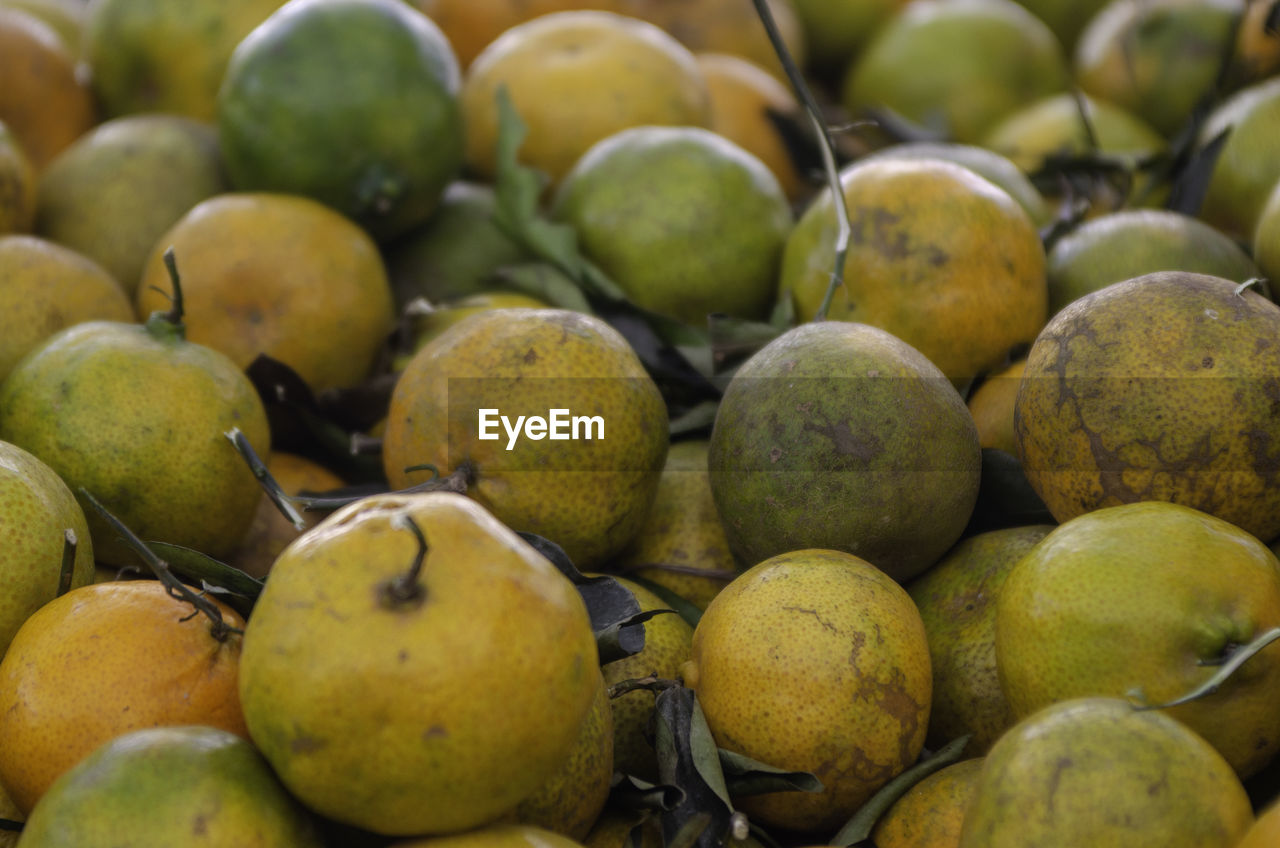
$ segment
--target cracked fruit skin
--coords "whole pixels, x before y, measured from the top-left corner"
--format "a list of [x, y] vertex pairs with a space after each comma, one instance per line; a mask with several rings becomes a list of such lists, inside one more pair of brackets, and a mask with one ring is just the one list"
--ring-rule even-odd
[[1170, 501], [1213, 514], [1268, 542], [1280, 535], [1280, 307], [1226, 279], [1184, 272], [1157, 272], [1117, 283], [1070, 303], [1047, 324], [1031, 349], [1013, 413], [1020, 458], [1029, 482], [1059, 523], [1098, 508], [1146, 500]]
[[[621, 550], [641, 529], [653, 501], [668, 447], [668, 417], [662, 395], [623, 336], [599, 319], [565, 309], [493, 309], [462, 319], [419, 350], [406, 366], [393, 390], [383, 444], [384, 469], [392, 488], [400, 489], [431, 480], [431, 470], [407, 470], [430, 462], [444, 475], [463, 468], [467, 473], [467, 493], [515, 531], [535, 533], [559, 544], [580, 569], [596, 566]], [[557, 440], [520, 437], [513, 447], [503, 426], [492, 418], [491, 439], [480, 439], [479, 409], [491, 409], [515, 423], [520, 415], [548, 417], [550, 409], [568, 409], [568, 415], [603, 418], [604, 438]]]
[[[73, 491], [85, 488], [142, 539], [189, 546], [215, 558], [229, 554], [249, 527], [262, 492], [255, 477], [223, 434], [238, 427], [261, 457], [269, 454], [270, 436], [265, 409], [252, 383], [232, 361], [216, 350], [186, 340], [164, 320], [169, 329], [154, 330], [155, 320], [146, 325], [92, 320], [59, 331], [19, 362], [0, 386], [0, 437], [33, 453], [62, 477]], [[94, 511], [85, 508], [96, 558], [117, 567], [137, 563], [137, 556]]]
[[709, 465], [712, 491], [730, 544], [741, 561], [753, 564], [773, 555], [813, 546], [844, 550], [866, 559], [898, 580], [907, 580], [935, 563], [960, 536], [976, 503], [981, 457], [976, 426], [961, 397], [941, 371], [905, 342], [882, 330], [863, 324], [829, 321], [799, 325], [773, 341], [740, 367], [724, 393], [710, 440]]
[[[240, 669], [240, 694], [251, 737], [292, 793], [321, 815], [380, 834], [406, 836], [461, 831], [499, 820], [553, 777], [569, 755], [601, 684], [595, 639], [585, 605], [572, 583], [541, 555], [471, 499], [451, 492], [372, 496], [346, 506], [303, 535], [279, 556], [246, 629]], [[388, 582], [407, 573], [420, 547], [406, 521], [413, 520], [428, 542], [415, 600], [394, 603], [384, 593]]]
[[[1189, 693], [1209, 679], [1226, 656], [1280, 624], [1280, 563], [1265, 545], [1233, 525], [1189, 508], [1161, 502], [1144, 502], [1095, 511], [1060, 525], [1016, 563], [996, 597], [996, 665], [1002, 689], [1015, 716], [1021, 718], [1050, 703], [1090, 695], [1123, 697], [1132, 693], [1155, 706]], [[1213, 694], [1163, 711], [1205, 737], [1244, 778], [1260, 770], [1280, 748], [1280, 644], [1273, 643], [1248, 660]]]
[[812, 772], [824, 785], [819, 793], [781, 792], [735, 799], [735, 805], [762, 825], [818, 834], [833, 833], [880, 787], [915, 762], [924, 742], [931, 702], [931, 670], [925, 630], [917, 609], [904, 589], [872, 564], [844, 552], [810, 549], [783, 554], [756, 565], [727, 586], [709, 605], [694, 632], [691, 657], [682, 672], [685, 684], [695, 691], [717, 745], [779, 768]]
[[1057, 703], [1027, 718], [1008, 731], [988, 753], [963, 824], [959, 848], [1078, 848], [1233, 848], [1254, 821], [1249, 798], [1236, 775], [1216, 751], [1184, 725], [1158, 712], [1136, 710], [1124, 700], [1094, 697]]
[[[1023, 207], [1005, 191], [967, 167], [941, 159], [882, 156], [845, 168], [840, 179], [850, 217], [851, 237], [843, 270], [844, 284], [836, 290], [827, 315], [828, 319], [872, 324], [890, 332], [916, 348], [959, 385], [1003, 363], [1013, 347], [1032, 341], [1046, 320], [1048, 299], [1044, 250], [1034, 223]], [[834, 265], [837, 224], [831, 190], [827, 189], [810, 205], [787, 237], [778, 286], [792, 297], [799, 320], [812, 321], [824, 300]]]
[[57, 781], [32, 812], [21, 837], [24, 848], [70, 848], [104, 844], [142, 846], [179, 845], [233, 845], [239, 848], [319, 848], [323, 845], [308, 813], [281, 786], [262, 757], [246, 739], [209, 726], [190, 726], [139, 729], [102, 745]]

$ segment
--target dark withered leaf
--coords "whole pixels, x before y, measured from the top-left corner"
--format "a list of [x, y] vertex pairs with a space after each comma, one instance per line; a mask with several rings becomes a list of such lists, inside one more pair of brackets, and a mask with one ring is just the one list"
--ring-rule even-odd
[[666, 604], [684, 620], [691, 627], [696, 627], [703, 611], [688, 600], [664, 586], [629, 571], [623, 575], [627, 579], [650, 591]]
[[682, 802], [662, 814], [663, 837], [667, 845], [671, 845], [683, 834], [686, 839], [694, 827], [697, 831], [694, 843], [703, 848], [717, 848], [728, 831], [733, 810], [720, 764], [719, 753], [693, 691], [682, 685], [660, 691], [655, 702], [655, 744], [660, 782], [680, 787], [685, 794]]
[[[587, 608], [601, 654], [601, 662], [607, 662], [606, 654], [615, 659], [637, 653], [643, 649], [645, 632], [642, 621], [632, 621], [642, 614], [639, 604], [630, 590], [608, 575], [589, 577], [581, 573], [560, 546], [552, 541], [533, 533], [519, 532], [520, 536], [575, 584]], [[601, 645], [602, 638], [608, 643]]]
[[663, 784], [654, 784], [637, 777], [619, 772], [615, 772], [611, 786], [608, 804], [612, 808], [617, 809], [660, 812], [672, 809], [684, 799], [685, 793], [678, 786]]
[[812, 174], [822, 174], [824, 167], [824, 162], [820, 142], [815, 139], [811, 122], [804, 111], [796, 110], [780, 110], [766, 105], [764, 111], [766, 117], [778, 133], [787, 156], [797, 173], [803, 177]]
[[337, 424], [345, 432], [368, 430], [387, 415], [391, 396], [399, 374], [383, 373], [355, 386], [325, 390], [316, 397], [318, 412], [327, 420]]
[[1223, 129], [1207, 143], [1191, 154], [1187, 163], [1174, 177], [1166, 207], [1171, 210], [1191, 216], [1197, 216], [1203, 203], [1218, 158], [1230, 134], [1231, 127]]
[[965, 532], [966, 536], [990, 530], [1035, 524], [1057, 524], [1055, 520], [1028, 480], [1017, 457], [997, 448], [983, 448], [981, 459], [981, 476], [977, 501]]
[[801, 771], [787, 771], [755, 760], [744, 755], [720, 748], [719, 759], [726, 786], [731, 797], [738, 797], [772, 792], [789, 791], [820, 792], [823, 788], [821, 781], [812, 773]]
[[246, 369], [246, 374], [259, 393], [268, 414], [273, 448], [301, 455], [321, 463], [351, 483], [377, 481], [384, 478], [381, 457], [376, 454], [354, 454], [351, 449], [351, 433], [325, 415], [316, 396], [306, 382], [289, 365], [260, 353]]
[[655, 609], [642, 612], [619, 621], [614, 622], [595, 632], [599, 656], [599, 661], [601, 665], [639, 653], [643, 649], [645, 633], [643, 626], [644, 622], [659, 615], [676, 613], [672, 610], [662, 609]]
[[875, 824], [893, 804], [912, 787], [931, 774], [960, 760], [971, 736], [966, 735], [953, 740], [933, 754], [922, 758], [914, 765], [888, 782], [869, 799], [840, 830], [830, 842], [832, 846], [856, 846], [868, 839]]

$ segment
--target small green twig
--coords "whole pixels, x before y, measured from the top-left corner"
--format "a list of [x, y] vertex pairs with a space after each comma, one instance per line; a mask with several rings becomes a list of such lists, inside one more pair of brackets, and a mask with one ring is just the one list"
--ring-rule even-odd
[[817, 135], [825, 172], [833, 197], [838, 226], [832, 270], [827, 290], [813, 320], [818, 321], [825, 320], [836, 290], [843, 285], [843, 274], [852, 232], [848, 209], [836, 162], [835, 145], [821, 111], [788, 49], [778, 29], [766, 0], [752, 0], [755, 8], [773, 48]]
[[243, 631], [228, 624], [216, 604], [201, 594], [194, 591], [175, 576], [165, 561], [159, 557], [119, 519], [103, 505], [83, 486], [78, 491], [98, 515], [112, 527], [133, 551], [141, 557], [164, 587], [170, 596], [177, 600], [186, 602], [194, 608], [192, 615], [204, 614], [210, 621], [210, 633], [216, 641], [223, 642], [233, 633], [242, 633]]
[[62, 553], [62, 558], [56, 597], [60, 597], [70, 590], [73, 583], [75, 562], [78, 545], [78, 540], [74, 530], [67, 528], [64, 532], [64, 539]]
[[1182, 705], [1216, 693], [1227, 680], [1247, 661], [1273, 642], [1280, 638], [1280, 627], [1267, 630], [1248, 643], [1235, 649], [1225, 661], [1220, 663], [1216, 660], [1201, 661], [1201, 665], [1218, 665], [1218, 670], [1207, 680], [1189, 692], [1171, 701], [1154, 705], [1147, 703], [1140, 689], [1127, 692], [1130, 704], [1137, 710], [1147, 710], [1166, 709]]

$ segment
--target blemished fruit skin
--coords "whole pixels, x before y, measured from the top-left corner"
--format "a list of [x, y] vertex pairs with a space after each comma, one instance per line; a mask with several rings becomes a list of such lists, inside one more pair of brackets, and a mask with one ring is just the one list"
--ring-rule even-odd
[[78, 848], [101, 844], [151, 846], [208, 844], [257, 848], [322, 848], [321, 840], [309, 814], [281, 786], [260, 754], [243, 738], [212, 727], [194, 725], [136, 730], [105, 743], [56, 781], [30, 815], [20, 839], [24, 848]]
[[1157, 272], [1117, 283], [1072, 302], [1051, 320], [1031, 347], [1014, 411], [1019, 453], [1028, 480], [1059, 523], [1094, 509], [1142, 500], [1170, 500], [1217, 516], [1268, 542], [1280, 534], [1280, 486], [1276, 486], [1280, 447], [1280, 417], [1277, 413], [1280, 371], [1280, 307], [1234, 282], [1212, 276], [1178, 272]]
[[712, 492], [729, 541], [739, 559], [750, 564], [787, 551], [817, 546], [846, 551], [873, 563], [898, 580], [906, 580], [933, 564], [960, 536], [976, 501], [980, 470], [977, 430], [964, 402], [944, 374], [911, 346], [885, 331], [863, 324], [828, 321], [801, 325], [776, 338], [739, 368], [723, 395], [710, 439], [709, 464]]
[[573, 225], [584, 254], [614, 280], [634, 303], [697, 327], [706, 327], [710, 312], [763, 320], [775, 296], [778, 266], [792, 222], [791, 208], [777, 179], [761, 160], [725, 137], [699, 127], [646, 127], [627, 128], [596, 143], [580, 157], [561, 183], [553, 204], [553, 215]]
[[0, 657], [21, 625], [40, 606], [54, 599], [58, 589], [65, 534], [70, 531], [77, 546], [72, 574], [72, 587], [92, 583], [94, 574], [92, 542], [83, 512], [65, 483], [44, 463], [28, 452], [14, 445], [0, 441], [0, 564]]
[[1012, 727], [988, 753], [964, 822], [958, 848], [1074, 848], [1085, 845], [1106, 848], [1233, 848], [1253, 821], [1249, 798], [1233, 770], [1211, 746], [1182, 724], [1158, 712], [1136, 710], [1125, 701], [1112, 698], [1086, 698], [1055, 703]]
[[[451, 492], [372, 496], [348, 505], [302, 536], [278, 557], [245, 631], [239, 689], [251, 737], [292, 793], [323, 816], [381, 834], [407, 836], [462, 831], [499, 820], [547, 781], [565, 763], [601, 685], [595, 639], [585, 605], [572, 583], [541, 555], [471, 499]], [[392, 594], [421, 555], [410, 596]], [[416, 525], [426, 543], [425, 556], [412, 529]]]
[[759, 563], [730, 584], [711, 602], [695, 630], [690, 658], [682, 673], [685, 685], [693, 689], [718, 746], [779, 768], [812, 772], [823, 784], [820, 792], [779, 792], [735, 798], [735, 806], [763, 825], [814, 834], [832, 834], [879, 788], [914, 762], [923, 745], [931, 702], [930, 663], [925, 631], [916, 607], [903, 588], [871, 564], [843, 551], [797, 550]]
[[[668, 446], [668, 418], [661, 393], [624, 337], [601, 319], [564, 309], [490, 309], [463, 319], [420, 349], [405, 367], [392, 392], [383, 446], [384, 471], [393, 488], [400, 489], [430, 480], [432, 473], [419, 467], [429, 463], [443, 475], [458, 471], [465, 477], [468, 494], [515, 531], [536, 533], [558, 544], [581, 569], [606, 562], [636, 536], [653, 501]], [[520, 416], [549, 419], [551, 409], [561, 409], [565, 418], [598, 419], [574, 430], [565, 424], [556, 440], [537, 434], [520, 436]], [[479, 411], [489, 410], [483, 431]]]
[[154, 333], [145, 325], [93, 320], [61, 330], [19, 362], [0, 386], [0, 437], [37, 455], [64, 479], [85, 505], [96, 558], [111, 565], [136, 564], [136, 555], [79, 496], [83, 486], [142, 540], [157, 540], [191, 547], [216, 558], [230, 553], [249, 525], [262, 492], [256, 479], [224, 434], [238, 427], [261, 457], [269, 454], [270, 433], [263, 403], [246, 375], [222, 354], [168, 332]]
[[233, 184], [241, 190], [289, 192], [309, 196], [334, 208], [361, 224], [380, 240], [389, 239], [426, 220], [436, 206], [446, 185], [460, 174], [463, 151], [462, 121], [457, 100], [462, 74], [447, 39], [429, 18], [400, 0], [291, 0], [243, 39], [232, 54], [218, 96], [218, 124], [225, 162]]
[[[1130, 697], [1156, 707], [1191, 693], [1209, 679], [1225, 657], [1280, 624], [1280, 563], [1266, 546], [1237, 527], [1193, 509], [1155, 500], [1096, 510], [1059, 525], [1017, 562], [999, 590], [995, 606], [995, 655], [1000, 684], [1014, 715], [1020, 718], [1055, 701], [1091, 695]], [[1280, 696], [1280, 645], [1270, 644], [1253, 657], [1214, 692], [1164, 711], [1210, 742], [1244, 779], [1259, 771], [1280, 749], [1280, 716], [1274, 707]]]
[[1001, 688], [996, 661], [996, 602], [1004, 581], [1020, 559], [1054, 528], [1046, 524], [995, 530], [972, 536], [957, 544], [943, 559], [906, 587], [918, 608], [928, 634], [933, 676], [933, 696], [927, 744], [935, 750], [964, 734], [972, 736], [965, 751], [982, 755], [1016, 719]]
[[[1003, 362], [1015, 346], [1032, 342], [1048, 315], [1044, 249], [1034, 224], [1024, 209], [1006, 192], [968, 168], [946, 160], [896, 158], [885, 156], [847, 166], [839, 176], [850, 219], [851, 233], [840, 285], [832, 296], [826, 318], [877, 325], [917, 349], [960, 386]], [[831, 192], [828, 188], [806, 210], [788, 236], [779, 277], [779, 292], [791, 295], [799, 321], [813, 321], [825, 299], [834, 266], [838, 224]]]
[[919, 141], [897, 143], [872, 152], [863, 157], [859, 161], [887, 158], [940, 159], [968, 168], [1005, 191], [1025, 210], [1036, 226], [1043, 226], [1051, 222], [1054, 216], [1053, 211], [1027, 175], [1008, 157], [988, 148], [957, 143]]

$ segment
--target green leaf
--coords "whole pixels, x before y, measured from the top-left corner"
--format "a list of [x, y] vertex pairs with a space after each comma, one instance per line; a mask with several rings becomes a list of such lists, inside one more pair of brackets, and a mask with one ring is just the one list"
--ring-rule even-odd
[[672, 809], [684, 800], [685, 794], [678, 786], [662, 784], [654, 784], [632, 775], [615, 772], [609, 795], [609, 806], [617, 809], [652, 811], [660, 812]]
[[708, 400], [697, 403], [669, 422], [669, 434], [673, 439], [679, 436], [705, 431], [708, 436], [714, 423], [719, 404], [714, 400]]
[[166, 542], [147, 541], [146, 545], [157, 555], [166, 561], [174, 573], [190, 581], [199, 582], [224, 589], [232, 595], [255, 601], [263, 588], [264, 582], [238, 569], [191, 548]]
[[644, 620], [651, 616], [642, 615], [639, 604], [630, 590], [609, 575], [587, 576], [581, 573], [560, 546], [552, 541], [533, 533], [517, 533], [574, 583], [586, 606], [597, 641], [600, 664], [637, 653], [643, 649], [645, 637]]
[[823, 788], [821, 781], [812, 773], [801, 771], [787, 771], [755, 760], [744, 755], [721, 748], [719, 754], [721, 769], [731, 797], [736, 797], [784, 791], [820, 792]]
[[531, 262], [500, 267], [493, 272], [495, 282], [543, 301], [554, 307], [590, 314], [594, 314], [590, 304], [579, 287], [566, 275], [550, 263], [542, 262]]
[[891, 780], [866, 802], [842, 828], [829, 843], [834, 846], [851, 846], [868, 839], [875, 824], [892, 805], [911, 788], [928, 776], [960, 760], [971, 736], [965, 735], [950, 742], [931, 756], [924, 759]]
[[772, 323], [755, 322], [720, 314], [716, 314], [709, 317], [709, 340], [715, 367], [719, 372], [729, 364], [744, 361], [784, 332]]

